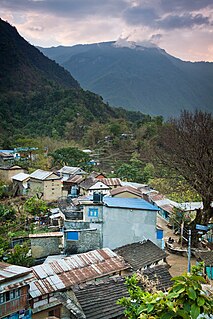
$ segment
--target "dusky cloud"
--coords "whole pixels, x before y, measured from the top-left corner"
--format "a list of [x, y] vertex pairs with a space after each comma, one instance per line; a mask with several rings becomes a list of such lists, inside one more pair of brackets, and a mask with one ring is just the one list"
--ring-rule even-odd
[[1, 17], [17, 27], [18, 31], [32, 44], [43, 46], [71, 45], [79, 43], [88, 43], [115, 40], [127, 37], [129, 41], [145, 42], [149, 41], [162, 47], [172, 54], [186, 60], [206, 60], [213, 61], [212, 43], [213, 25], [213, 0], [0, 0], [0, 7]]

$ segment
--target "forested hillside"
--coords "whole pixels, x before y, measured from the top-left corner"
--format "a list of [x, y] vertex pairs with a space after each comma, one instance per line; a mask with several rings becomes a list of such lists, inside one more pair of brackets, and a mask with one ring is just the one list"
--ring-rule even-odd
[[127, 43], [122, 45], [114, 42], [86, 45], [78, 45], [71, 47], [65, 47], [39, 48], [42, 52], [62, 65], [77, 79], [82, 87], [101, 95], [111, 105], [124, 107], [130, 110], [137, 110], [147, 114], [156, 115], [162, 115], [166, 117], [179, 115], [181, 110], [185, 109], [191, 111], [198, 109], [212, 112], [213, 98], [213, 63], [203, 62], [185, 62], [170, 55], [160, 48], [153, 46], [152, 47], [140, 46], [133, 43]]
[[85, 133], [86, 129], [92, 122], [105, 123], [113, 118], [138, 119], [143, 118], [143, 115], [138, 113], [134, 114], [119, 110], [114, 109], [104, 103], [101, 97], [88, 91], [84, 91], [70, 73], [54, 62], [45, 57], [38, 49], [31, 45], [18, 34], [17, 30], [8, 23], [0, 19], [0, 104], [1, 134], [0, 143], [5, 145], [4, 141], [9, 139], [14, 141], [16, 135], [23, 135], [40, 136], [44, 135], [62, 137], [69, 135], [78, 135], [78, 139]]

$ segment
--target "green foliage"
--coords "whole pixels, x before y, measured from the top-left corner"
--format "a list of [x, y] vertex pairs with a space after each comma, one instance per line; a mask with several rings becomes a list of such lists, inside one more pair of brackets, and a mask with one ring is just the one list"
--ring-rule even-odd
[[61, 166], [67, 165], [68, 166], [75, 166], [73, 167], [79, 166], [83, 168], [86, 167], [87, 163], [90, 159], [88, 154], [85, 153], [77, 148], [73, 147], [67, 147], [69, 148], [65, 148], [59, 149], [54, 152], [50, 154], [52, 156], [54, 165]]
[[163, 177], [150, 179], [150, 186], [159, 191], [159, 192], [163, 194], [170, 199], [180, 203], [184, 202], [201, 201], [201, 199], [197, 192], [191, 188], [191, 186], [185, 181], [183, 177], [175, 175], [172, 171], [169, 177], [169, 175]]
[[0, 199], [8, 197], [10, 195], [9, 186], [10, 185], [6, 185], [3, 181], [0, 181]]
[[130, 319], [170, 319], [174, 318], [181, 319], [196, 319], [201, 314], [212, 314], [213, 308], [213, 302], [212, 298], [206, 295], [202, 288], [201, 284], [205, 283], [205, 279], [199, 274], [202, 272], [203, 265], [202, 265], [192, 267], [192, 273], [186, 273], [181, 276], [177, 276], [172, 279], [174, 283], [168, 293], [163, 293], [162, 291], [150, 292], [144, 291], [138, 286], [139, 278], [135, 275], [126, 279], [126, 283], [129, 294], [129, 297], [122, 297], [117, 303], [125, 307], [124, 314]]
[[30, 256], [29, 255], [29, 247], [27, 243], [22, 244], [24, 245], [15, 245], [15, 246], [12, 252], [7, 255], [8, 258], [7, 261], [9, 263], [22, 266], [29, 267], [33, 266], [34, 262], [34, 259]]
[[137, 153], [133, 153], [131, 158], [128, 163], [121, 163], [115, 171], [115, 175], [124, 180], [137, 182], [140, 183], [147, 183], [154, 175], [155, 171], [154, 166], [150, 163], [145, 164], [139, 159], [139, 155]]
[[30, 198], [24, 203], [24, 211], [27, 213], [29, 213], [35, 216], [35, 215], [39, 216], [43, 215], [48, 212], [48, 207], [46, 203], [46, 202], [41, 199], [39, 199], [35, 196], [34, 196]]
[[14, 208], [0, 204], [0, 223], [2, 223], [8, 221], [14, 220], [16, 217], [16, 210], [15, 212]]

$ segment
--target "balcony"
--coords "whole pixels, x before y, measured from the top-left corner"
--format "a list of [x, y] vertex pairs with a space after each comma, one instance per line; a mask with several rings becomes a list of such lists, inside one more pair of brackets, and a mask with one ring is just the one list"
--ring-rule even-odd
[[27, 306], [26, 299], [26, 298], [20, 298], [12, 300], [11, 300], [4, 303], [0, 304], [0, 318], [8, 315], [23, 309]]

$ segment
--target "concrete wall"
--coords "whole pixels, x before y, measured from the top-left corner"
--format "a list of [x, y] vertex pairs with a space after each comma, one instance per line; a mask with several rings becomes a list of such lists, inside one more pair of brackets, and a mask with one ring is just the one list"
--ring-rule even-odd
[[49, 200], [56, 200], [60, 197], [62, 196], [62, 184], [60, 179], [54, 179], [50, 180], [45, 180], [44, 183], [44, 195], [43, 199], [48, 201]]
[[20, 173], [24, 173], [25, 172], [24, 169], [20, 168], [14, 169], [6, 169], [0, 168], [0, 179], [4, 180], [2, 181], [10, 182], [12, 181], [12, 177]]
[[[85, 205], [83, 209], [83, 217], [84, 221], [89, 222], [94, 222], [100, 220], [102, 221], [103, 219], [103, 206], [104, 205], [100, 204], [99, 205], [94, 203], [94, 204], [89, 205]], [[91, 208], [92, 209], [98, 210], [98, 217], [93, 216], [89, 216], [89, 212]]]
[[53, 201], [57, 200], [61, 195], [62, 197], [62, 187], [61, 180], [58, 179], [46, 180], [43, 181], [41, 180], [31, 178], [30, 181], [30, 195], [34, 195], [37, 193], [43, 193], [43, 195], [42, 199], [45, 200], [49, 201]]
[[29, 193], [32, 197], [33, 196], [37, 194], [37, 193], [40, 194], [44, 192], [44, 184], [42, 180], [38, 180], [36, 179], [30, 178], [29, 183], [30, 186]]
[[112, 208], [104, 206], [103, 209], [103, 247], [108, 247], [112, 249], [128, 244], [141, 241], [145, 239], [149, 239], [155, 243], [157, 243], [156, 236], [156, 211], [135, 210], [131, 209], [117, 208]]
[[64, 241], [65, 245], [65, 253], [68, 254], [72, 254], [81, 253], [101, 248], [101, 235], [99, 230], [97, 229], [87, 229], [83, 230], [79, 230], [78, 233], [78, 240], [68, 240], [67, 238], [69, 230], [66, 231], [64, 237], [65, 237]]
[[31, 246], [32, 252], [32, 257], [38, 259], [36, 258], [41, 258], [46, 257], [50, 255], [56, 255], [61, 253], [62, 241], [63, 234], [61, 233], [62, 234], [53, 236], [55, 235], [48, 236], [48, 234], [44, 234], [30, 235]]

